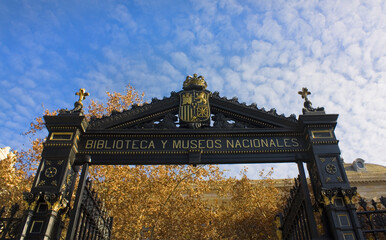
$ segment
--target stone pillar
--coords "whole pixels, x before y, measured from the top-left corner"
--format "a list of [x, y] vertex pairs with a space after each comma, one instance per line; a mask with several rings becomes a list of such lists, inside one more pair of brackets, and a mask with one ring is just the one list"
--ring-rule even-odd
[[330, 238], [342, 240], [357, 239], [364, 239], [359, 223], [355, 208], [351, 201], [352, 197], [356, 194], [356, 189], [350, 187], [340, 154], [340, 150], [338, 146], [338, 141], [335, 136], [334, 131], [338, 115], [334, 114], [325, 115], [324, 111], [306, 112], [298, 117], [304, 129], [305, 136], [310, 154], [310, 158], [307, 165], [315, 198], [322, 210], [326, 221], [325, 228], [326, 233]]
[[60, 238], [64, 218], [69, 208], [75, 180], [77, 173], [77, 169], [73, 167], [77, 152], [79, 139], [82, 133], [84, 133], [87, 126], [87, 122], [81, 108], [77, 110], [63, 110], [56, 116], [46, 116], [44, 117], [47, 128], [49, 132], [47, 139], [43, 147], [42, 158], [30, 193], [25, 193], [24, 198], [28, 205], [28, 209], [25, 214], [23, 221], [24, 226], [21, 234], [20, 239], [34, 239], [55, 240]]

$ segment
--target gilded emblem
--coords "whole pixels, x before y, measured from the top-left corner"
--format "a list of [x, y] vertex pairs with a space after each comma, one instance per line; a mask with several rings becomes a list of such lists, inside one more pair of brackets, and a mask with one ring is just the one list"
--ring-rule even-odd
[[180, 119], [184, 122], [190, 123], [194, 123], [203, 122], [209, 120], [210, 116], [209, 99], [210, 93], [205, 91], [200, 91], [193, 90], [189, 91], [185, 91], [180, 94], [180, 102], [179, 115]]
[[198, 76], [196, 73], [192, 76], [187, 76], [183, 84], [184, 91], [180, 93], [180, 100], [179, 117], [182, 122], [189, 123], [200, 123], [208, 121], [210, 118], [210, 111], [209, 102], [210, 92], [206, 90], [207, 84], [203, 76]]
[[57, 186], [57, 181], [55, 180], [51, 182], [51, 185], [56, 186]]
[[55, 176], [57, 172], [57, 169], [53, 167], [50, 167], [46, 169], [45, 174], [46, 177], [51, 178]]
[[336, 166], [332, 164], [328, 164], [326, 167], [326, 172], [330, 174], [334, 174], [338, 171], [337, 170]]

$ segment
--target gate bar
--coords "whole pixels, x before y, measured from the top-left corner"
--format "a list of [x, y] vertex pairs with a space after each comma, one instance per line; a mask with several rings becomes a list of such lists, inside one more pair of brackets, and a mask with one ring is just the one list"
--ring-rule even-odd
[[88, 174], [89, 164], [91, 160], [90, 156], [85, 156], [85, 158], [84, 163], [82, 167], [82, 171], [78, 187], [74, 204], [74, 206], [71, 213], [71, 217], [67, 234], [66, 235], [66, 240], [73, 240], [77, 230], [78, 222], [80, 213], [80, 209], [83, 195]]
[[299, 171], [300, 179], [301, 183], [300, 183], [303, 189], [305, 202], [305, 212], [307, 220], [308, 220], [310, 233], [312, 239], [317, 238], [318, 238], [317, 226], [316, 223], [313, 212], [313, 208], [310, 197], [310, 193], [308, 187], [304, 169], [303, 162], [299, 161], [297, 163]]

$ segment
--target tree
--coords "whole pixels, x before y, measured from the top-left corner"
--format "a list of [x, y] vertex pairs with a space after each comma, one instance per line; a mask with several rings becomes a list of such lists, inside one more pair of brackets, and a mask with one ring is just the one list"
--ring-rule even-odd
[[22, 198], [22, 192], [27, 190], [27, 184], [28, 180], [24, 171], [16, 166], [17, 162], [17, 158], [15, 152], [11, 152], [5, 159], [0, 160], [0, 181], [1, 185], [0, 192], [0, 204], [5, 205], [4, 203], [8, 203], [8, 202], [12, 203], [21, 202]]
[[[218, 166], [211, 165], [194, 167], [190, 166], [169, 165], [167, 166], [92, 166], [90, 174], [99, 195], [105, 199], [106, 207], [114, 218], [113, 233], [113, 239], [268, 239], [275, 235], [273, 224], [273, 218], [280, 204], [281, 195], [270, 179], [270, 172], [261, 174], [262, 179], [257, 186], [252, 184], [243, 171], [241, 180], [226, 178]], [[14, 184], [31, 183], [39, 161], [44, 140], [39, 134], [44, 130], [44, 123], [42, 117], [37, 117], [31, 124], [31, 128], [26, 134], [33, 139], [31, 148], [18, 154], [16, 161], [16, 170], [23, 172], [21, 180], [15, 179]], [[128, 109], [134, 104], [142, 104], [144, 95], [138, 92], [133, 87], [128, 86], [124, 94], [107, 92], [107, 100], [106, 104], [91, 100], [86, 116], [89, 120], [93, 117], [99, 118], [110, 114], [115, 111], [120, 112]], [[25, 189], [21, 188], [14, 192], [19, 196]], [[46, 110], [45, 115], [55, 115], [56, 111], [50, 112]], [[214, 194], [219, 197], [208, 198], [208, 193]], [[13, 182], [12, 177], [4, 181]]]
[[219, 239], [275, 239], [275, 229], [273, 225], [274, 219], [280, 209], [284, 199], [282, 194], [275, 186], [273, 181], [270, 177], [272, 174], [273, 169], [267, 172], [261, 171], [260, 176], [263, 180], [256, 181], [252, 181], [246, 177], [247, 168], [241, 173], [243, 177], [239, 180], [233, 179], [225, 179], [222, 183], [225, 196], [231, 197], [228, 203], [219, 205], [218, 218], [214, 224], [217, 224], [216, 229], [221, 230], [219, 233]]

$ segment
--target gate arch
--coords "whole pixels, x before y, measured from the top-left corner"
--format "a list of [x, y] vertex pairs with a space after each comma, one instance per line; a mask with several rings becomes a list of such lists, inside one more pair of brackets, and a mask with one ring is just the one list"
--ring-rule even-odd
[[[268, 110], [257, 108], [256, 104], [239, 103], [237, 98], [229, 99], [220, 96], [218, 92], [211, 92], [206, 89], [207, 85], [204, 78], [195, 74], [187, 77], [180, 92], [171, 92], [170, 96], [163, 99], [152, 99], [151, 103], [140, 106], [135, 105], [129, 110], [113, 113], [109, 116], [88, 121], [83, 114], [83, 100], [88, 95], [83, 88], [77, 94], [79, 98], [73, 110], [61, 110], [57, 116], [44, 116], [45, 122], [49, 133], [43, 149], [42, 158], [30, 193], [25, 195], [29, 208], [24, 217], [24, 228], [19, 239], [57, 239], [61, 217], [68, 209], [68, 205], [74, 188], [74, 181], [77, 171], [76, 167], [85, 163], [85, 159], [92, 159], [87, 164], [95, 165], [120, 164], [138, 165], [145, 164], [209, 164], [294, 162], [298, 164], [303, 183], [305, 179], [302, 168], [305, 162], [311, 178], [312, 189], [317, 202], [323, 207], [330, 236], [335, 239], [363, 239], [354, 207], [351, 202], [354, 190], [350, 186], [340, 156], [340, 152], [334, 130], [337, 123], [338, 114], [326, 114], [323, 108], [313, 108], [307, 97], [310, 93], [306, 88], [299, 92], [305, 100], [303, 112], [297, 120], [294, 114], [290, 116], [278, 115], [274, 109]], [[40, 214], [38, 205], [42, 202], [47, 204], [48, 211]], [[308, 214], [313, 217], [310, 204], [307, 204]], [[318, 239], [317, 233], [313, 233], [311, 238]], [[336, 199], [342, 200], [337, 204]]]

